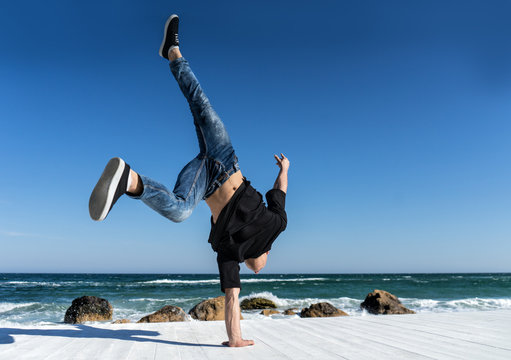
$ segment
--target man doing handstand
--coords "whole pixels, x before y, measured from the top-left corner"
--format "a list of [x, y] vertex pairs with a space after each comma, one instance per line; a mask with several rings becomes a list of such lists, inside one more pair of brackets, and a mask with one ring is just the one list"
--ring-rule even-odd
[[266, 265], [268, 254], [275, 239], [287, 227], [287, 216], [285, 210], [285, 201], [287, 189], [289, 161], [283, 154], [274, 157], [280, 170], [272, 190], [266, 193], [267, 207], [261, 196], [242, 175], [235, 152], [223, 123], [212, 107], [188, 63], [182, 56], [179, 49], [178, 31], [179, 19], [177, 15], [171, 15], [165, 25], [164, 35], [159, 54], [170, 61], [170, 68], [190, 106], [199, 142], [200, 153], [183, 168], [178, 176], [174, 189], [170, 191], [163, 185], [146, 176], [139, 174], [120, 158], [112, 158], [106, 166], [90, 197], [89, 210], [92, 219], [98, 221], [104, 220], [119, 197], [125, 194], [135, 199], [139, 199], [163, 216], [174, 222], [180, 222], [186, 219], [201, 200], [205, 200], [211, 211], [211, 229], [208, 241], [217, 255], [221, 289], [225, 294], [225, 322], [229, 341], [222, 343], [235, 348], [254, 344], [253, 340], [244, 340], [241, 335], [239, 297], [241, 287], [238, 263], [244, 262], [246, 266], [257, 274]]

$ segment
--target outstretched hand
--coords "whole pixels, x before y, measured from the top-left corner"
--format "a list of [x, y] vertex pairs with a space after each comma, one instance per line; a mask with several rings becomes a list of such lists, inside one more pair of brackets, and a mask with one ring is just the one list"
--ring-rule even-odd
[[242, 347], [255, 345], [253, 340], [245, 340], [241, 339], [241, 340], [232, 343], [232, 344], [228, 341], [223, 342], [222, 345], [232, 347]]
[[277, 162], [276, 164], [281, 170], [286, 171], [289, 169], [290, 163], [288, 159], [281, 153], [281, 155], [280, 159], [278, 155], [274, 155], [275, 158]]

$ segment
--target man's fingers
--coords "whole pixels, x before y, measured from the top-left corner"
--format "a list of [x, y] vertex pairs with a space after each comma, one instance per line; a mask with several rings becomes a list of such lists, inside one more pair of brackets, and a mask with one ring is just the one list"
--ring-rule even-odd
[[289, 161], [286, 156], [282, 153], [280, 153], [280, 158], [278, 155], [274, 154], [274, 157], [277, 161], [276, 165], [277, 165], [280, 167], [286, 166], [287, 168], [289, 165]]

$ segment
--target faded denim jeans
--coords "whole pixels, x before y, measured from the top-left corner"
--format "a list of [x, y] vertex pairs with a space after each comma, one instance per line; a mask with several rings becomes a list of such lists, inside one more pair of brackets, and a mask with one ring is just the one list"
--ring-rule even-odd
[[181, 90], [188, 102], [192, 112], [200, 149], [199, 154], [184, 167], [179, 174], [173, 191], [169, 191], [164, 185], [144, 175], [140, 175], [143, 185], [142, 195], [132, 197], [140, 200], [163, 216], [174, 222], [181, 222], [191, 215], [193, 210], [201, 200], [210, 196], [233, 174], [239, 169], [238, 162], [228, 134], [221, 120], [212, 107], [190, 67], [188, 61], [182, 58], [170, 62], [170, 68]]

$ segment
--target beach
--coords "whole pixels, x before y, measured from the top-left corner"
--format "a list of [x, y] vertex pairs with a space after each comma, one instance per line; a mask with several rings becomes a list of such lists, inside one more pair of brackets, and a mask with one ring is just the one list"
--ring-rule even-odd
[[[327, 302], [353, 316], [364, 316], [365, 312], [361, 310], [360, 305], [368, 293], [376, 289], [386, 290], [397, 296], [405, 306], [418, 313], [502, 310], [511, 310], [511, 274], [507, 273], [457, 274], [276, 274], [242, 275], [240, 300], [252, 297], [262, 297], [272, 300], [280, 312], [290, 308], [302, 309], [314, 303]], [[107, 300], [113, 305], [113, 320], [126, 319], [134, 322], [166, 305], [179, 306], [186, 312], [202, 300], [223, 295], [220, 290], [218, 274], [0, 274], [0, 327], [16, 327], [22, 325], [53, 325], [63, 321], [66, 310], [74, 299], [86, 295], [97, 296]], [[243, 311], [244, 319], [267, 320], [259, 311]], [[288, 319], [289, 317], [278, 314], [271, 319]]]
[[[245, 2], [39, 1], [3, 2], [1, 71], [0, 100], [2, 169], [0, 203], [0, 360], [135, 359], [504, 359], [511, 360], [510, 169], [511, 96], [511, 1], [306, 1]], [[236, 350], [221, 345], [230, 335], [233, 346], [253, 339], [256, 345]]]
[[[511, 273], [459, 274], [282, 274], [242, 275], [242, 291], [240, 300], [259, 296], [273, 301], [279, 313], [264, 317], [259, 310], [243, 310], [242, 331], [244, 338], [255, 340], [256, 346], [242, 349], [230, 349], [219, 345], [227, 339], [224, 321], [196, 321], [188, 315], [192, 307], [203, 300], [221, 295], [218, 274], [0, 274], [0, 359], [216, 359], [220, 358], [255, 359], [267, 358], [274, 359], [404, 359], [423, 358], [446, 359], [511, 359]], [[112, 319], [73, 325], [63, 323], [64, 315], [74, 299], [85, 295], [98, 296], [109, 301], [113, 309]], [[417, 313], [412, 315], [371, 315], [360, 306], [366, 295], [375, 289], [386, 290], [397, 296], [406, 307]], [[150, 323], [136, 323], [143, 317], [166, 305], [180, 306], [187, 315], [184, 322]], [[321, 302], [327, 302], [350, 315], [334, 318], [300, 318], [300, 309]], [[284, 311], [294, 307], [296, 314], [284, 316]], [[126, 324], [111, 324], [121, 318], [131, 322]]]
[[51, 325], [4, 327], [0, 328], [0, 359], [151, 359], [347, 359], [507, 359], [511, 358], [511, 310], [506, 310], [447, 313], [427, 313], [412, 315], [395, 315], [300, 319], [248, 320], [241, 321], [244, 338], [254, 339], [256, 343], [253, 347], [233, 349], [219, 345], [226, 340], [224, 323], [220, 321], [206, 322], [192, 321], [176, 323], [133, 324]]

